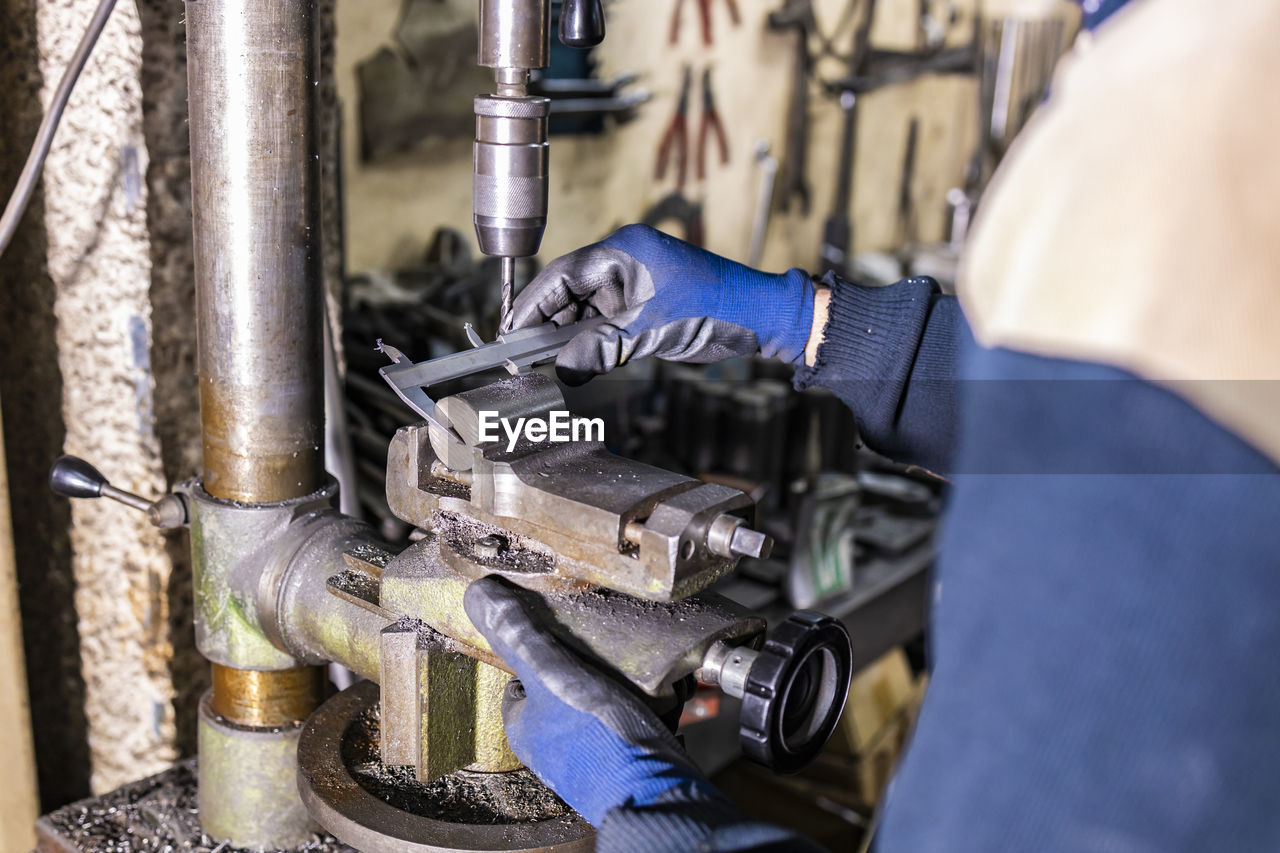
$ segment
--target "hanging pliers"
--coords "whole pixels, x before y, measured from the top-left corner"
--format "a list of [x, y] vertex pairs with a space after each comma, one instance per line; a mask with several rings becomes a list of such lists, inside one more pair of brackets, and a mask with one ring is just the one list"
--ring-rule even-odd
[[690, 93], [692, 86], [692, 70], [691, 65], [685, 64], [680, 94], [675, 111], [660, 142], [655, 168], [655, 180], [662, 181], [666, 175], [668, 163], [674, 151], [677, 189], [682, 190], [685, 186], [687, 175], [688, 136], [687, 117]]
[[717, 139], [721, 165], [727, 164], [729, 160], [729, 147], [724, 125], [716, 108], [711, 85], [711, 67], [704, 68], [702, 79], [703, 97], [703, 105], [697, 140], [696, 176], [699, 181], [704, 180], [706, 175], [706, 145], [709, 131], [713, 131]]
[[[712, 32], [711, 13], [711, 6], [712, 0], [698, 0], [702, 39], [705, 46], [711, 46], [714, 40]], [[678, 42], [681, 25], [681, 13], [685, 0], [675, 0], [671, 21], [669, 36], [669, 43], [673, 45]], [[737, 5], [736, 0], [725, 0], [725, 4], [728, 10], [731, 22], [737, 27], [740, 23], [740, 16]]]

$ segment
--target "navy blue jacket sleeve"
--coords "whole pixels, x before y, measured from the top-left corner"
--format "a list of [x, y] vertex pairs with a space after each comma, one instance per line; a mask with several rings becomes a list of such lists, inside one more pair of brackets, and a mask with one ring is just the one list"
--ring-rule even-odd
[[975, 347], [964, 354], [963, 421], [935, 575], [930, 687], [907, 755], [889, 790], [877, 853], [1128, 851], [1280, 850], [1280, 683], [1273, 666], [1280, 643], [1280, 523], [1280, 469], [1257, 450], [1170, 391], [1112, 367]]
[[955, 298], [940, 294], [936, 282], [926, 277], [909, 278], [885, 287], [860, 286], [828, 274], [821, 281], [831, 289], [828, 321], [815, 365], [798, 369], [794, 382], [799, 389], [817, 385], [836, 393], [853, 412], [863, 442], [884, 455], [938, 472], [948, 472], [956, 440], [958, 420], [958, 347], [972, 336]]

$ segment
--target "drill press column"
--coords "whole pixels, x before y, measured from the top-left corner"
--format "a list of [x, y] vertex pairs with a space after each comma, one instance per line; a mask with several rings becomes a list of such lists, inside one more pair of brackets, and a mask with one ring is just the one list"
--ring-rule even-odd
[[[210, 501], [274, 517], [280, 506], [323, 488], [322, 297], [319, 274], [318, 167], [313, 119], [315, 0], [201, 0], [186, 3], [199, 381], [203, 444], [203, 489]], [[223, 535], [207, 524], [193, 528], [198, 645], [215, 665], [214, 689], [202, 700], [199, 721], [199, 802], [206, 834], [241, 847], [287, 849], [305, 842], [315, 829], [295, 790], [296, 745], [301, 723], [319, 701], [320, 674], [274, 648], [231, 604], [227, 568], [243, 550], [262, 545], [240, 531]]]

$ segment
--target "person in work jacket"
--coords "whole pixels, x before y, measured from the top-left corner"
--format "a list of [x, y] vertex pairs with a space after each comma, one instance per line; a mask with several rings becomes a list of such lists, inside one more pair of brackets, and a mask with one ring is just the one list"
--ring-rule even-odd
[[[644, 355], [699, 363], [758, 353], [796, 364], [795, 386], [829, 388], [851, 407], [864, 442], [887, 455], [924, 466], [951, 479], [939, 550], [931, 619], [931, 681], [911, 743], [888, 792], [876, 844], [880, 853], [950, 851], [1280, 851], [1280, 307], [1280, 4], [1269, 0], [1137, 0], [1106, 22], [1058, 71], [1049, 100], [1015, 144], [984, 198], [953, 299], [923, 277], [876, 289], [793, 270], [777, 276], [753, 270], [638, 225], [550, 263], [516, 300], [516, 326], [571, 321], [588, 305], [612, 319], [567, 344], [557, 361], [561, 377], [577, 383]], [[742, 815], [699, 773], [648, 709], [541, 630], [499, 583], [485, 579], [467, 592], [467, 612], [521, 679], [505, 718], [515, 754], [599, 829], [599, 850], [611, 851], [808, 849], [802, 837]]]

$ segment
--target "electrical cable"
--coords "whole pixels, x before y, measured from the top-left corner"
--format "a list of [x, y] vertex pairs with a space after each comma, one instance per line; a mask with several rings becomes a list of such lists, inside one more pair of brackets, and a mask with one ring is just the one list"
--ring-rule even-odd
[[49, 107], [41, 123], [22, 171], [0, 217], [0, 256], [4, 253], [11, 241], [39, 180], [45, 160], [51, 148], [54, 136], [76, 81], [114, 8], [116, 0], [100, 0], [87, 29], [63, 74]]

